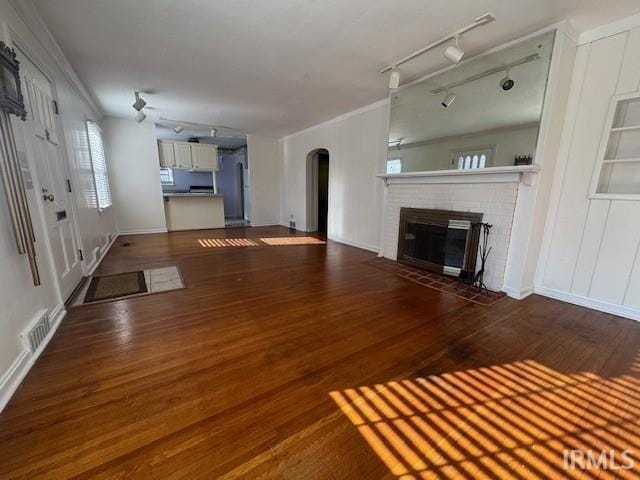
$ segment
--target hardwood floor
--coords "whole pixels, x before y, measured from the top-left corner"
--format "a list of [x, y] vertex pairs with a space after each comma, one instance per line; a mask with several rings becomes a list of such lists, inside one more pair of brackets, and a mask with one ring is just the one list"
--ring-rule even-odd
[[[488, 308], [412, 283], [365, 264], [374, 254], [336, 243], [268, 245], [256, 239], [289, 236], [289, 229], [271, 227], [119, 237], [101, 266], [99, 274], [178, 265], [187, 289], [72, 309], [0, 419], [0, 479], [128, 478], [191, 479], [236, 478], [337, 479], [500, 478], [609, 478], [639, 478], [640, 450], [640, 324], [535, 295], [519, 302], [507, 298]], [[616, 465], [625, 465], [624, 449], [639, 466], [631, 470], [563, 470], [563, 451], [568, 450], [614, 450]], [[225, 237], [254, 239], [241, 246], [214, 246], [218, 243], [198, 241]]]

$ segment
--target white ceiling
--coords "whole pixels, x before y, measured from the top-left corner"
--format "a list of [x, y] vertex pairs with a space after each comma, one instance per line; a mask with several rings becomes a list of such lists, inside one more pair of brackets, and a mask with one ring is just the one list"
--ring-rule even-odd
[[[540, 121], [548, 71], [553, 45], [554, 32], [548, 32], [492, 53], [477, 57], [456, 67], [399, 90], [392, 95], [389, 138], [390, 144], [402, 138], [402, 145], [475, 133], [536, 124]], [[511, 90], [505, 91], [500, 88], [499, 81], [507, 75], [504, 70], [450, 89], [456, 96], [455, 102], [445, 109], [441, 104], [445, 93], [434, 94], [433, 90], [472, 78], [477, 75], [509, 65], [537, 53], [540, 59], [510, 68], [509, 77], [516, 82]]]
[[[154, 110], [146, 111], [152, 121], [160, 116], [210, 124], [224, 124], [247, 132], [278, 136], [294, 132], [386, 97], [386, 77], [378, 74], [379, 68], [470, 22], [484, 12], [491, 12], [498, 18], [493, 23], [470, 32], [463, 38], [462, 45], [471, 56], [567, 17], [582, 31], [640, 11], [639, 0], [609, 0], [604, 8], [602, 0], [258, 0], [33, 0], [45, 21], [83, 82], [108, 115], [132, 116], [133, 90], [149, 90], [155, 93], [145, 96]], [[400, 68], [404, 78], [416, 78], [446, 65], [438, 49]]]

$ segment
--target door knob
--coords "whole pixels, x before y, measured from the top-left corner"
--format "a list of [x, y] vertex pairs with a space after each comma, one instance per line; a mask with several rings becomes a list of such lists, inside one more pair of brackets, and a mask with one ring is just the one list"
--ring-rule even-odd
[[43, 199], [52, 202], [56, 199], [55, 198], [53, 194], [47, 194], [48, 190], [44, 188], [42, 190], [43, 195]]

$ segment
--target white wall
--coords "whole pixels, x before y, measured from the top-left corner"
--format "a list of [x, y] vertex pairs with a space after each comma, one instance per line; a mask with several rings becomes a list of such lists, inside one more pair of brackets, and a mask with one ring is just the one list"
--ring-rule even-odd
[[536, 291], [573, 302], [640, 319], [640, 201], [594, 200], [588, 198], [590, 184], [605, 126], [605, 119], [612, 95], [636, 91], [640, 95], [640, 28], [636, 28], [579, 46], [564, 132], [558, 174], [555, 179], [551, 195], [551, 205], [536, 280]]
[[292, 215], [299, 229], [307, 230], [306, 180], [307, 154], [318, 148], [326, 148], [329, 153], [329, 193], [328, 236], [332, 239], [364, 248], [377, 251], [379, 246], [379, 232], [384, 184], [375, 175], [384, 171], [387, 152], [389, 111], [389, 103], [385, 100], [284, 138], [283, 142], [283, 184], [287, 188], [283, 191], [282, 206], [282, 224], [287, 225]]
[[457, 162], [453, 166], [450, 162], [452, 151], [477, 147], [495, 146], [494, 158], [490, 166], [509, 166], [514, 164], [515, 155], [534, 155], [538, 132], [538, 125], [528, 125], [493, 132], [489, 132], [446, 138], [412, 146], [410, 145], [397, 149], [393, 147], [389, 149], [388, 158], [402, 158], [402, 172], [436, 170], [457, 168]]
[[279, 140], [275, 138], [253, 135], [247, 135], [247, 153], [248, 157], [251, 197], [251, 226], [279, 225], [280, 221], [281, 153]]
[[[103, 253], [110, 234], [116, 233], [113, 211], [107, 211], [100, 214], [88, 199], [95, 198], [95, 190], [92, 178], [86, 141], [85, 124], [86, 117], [99, 119], [101, 115], [80, 84], [57, 46], [41, 23], [30, 2], [12, 2], [0, 0], [0, 18], [3, 22], [2, 38], [6, 43], [18, 45], [38, 64], [47, 70], [55, 85], [60, 108], [63, 131], [63, 150], [68, 156], [71, 180], [77, 207], [81, 245], [85, 254], [98, 250]], [[65, 312], [60, 293], [55, 285], [51, 259], [48, 250], [42, 241], [36, 242], [36, 247], [42, 282], [41, 286], [34, 288], [25, 255], [18, 255], [7, 211], [5, 193], [0, 186], [0, 304], [0, 411], [37, 357], [25, 348], [19, 335], [44, 312], [48, 312], [56, 328]], [[44, 226], [38, 207], [39, 197], [34, 189], [28, 192], [30, 208], [37, 238], [42, 239]], [[27, 158], [30, 169], [38, 184], [34, 158]], [[21, 138], [20, 121], [14, 121], [18, 142]], [[14, 8], [14, 4], [20, 7], [20, 12]]]
[[101, 123], [105, 140], [105, 150], [109, 163], [109, 176], [119, 233], [124, 234], [166, 232], [166, 224], [161, 183], [159, 177], [159, 160], [155, 127], [154, 123], [150, 122], [139, 123], [132, 119], [105, 117]]

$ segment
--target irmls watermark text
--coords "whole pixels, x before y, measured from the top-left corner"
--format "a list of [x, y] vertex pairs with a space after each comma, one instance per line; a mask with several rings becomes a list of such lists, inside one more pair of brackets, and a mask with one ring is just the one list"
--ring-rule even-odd
[[629, 470], [634, 468], [635, 462], [631, 456], [634, 452], [631, 450], [625, 450], [621, 452], [613, 450], [604, 450], [600, 451], [590, 450], [564, 450], [564, 469], [578, 469], [585, 470], [590, 469], [613, 470]]

